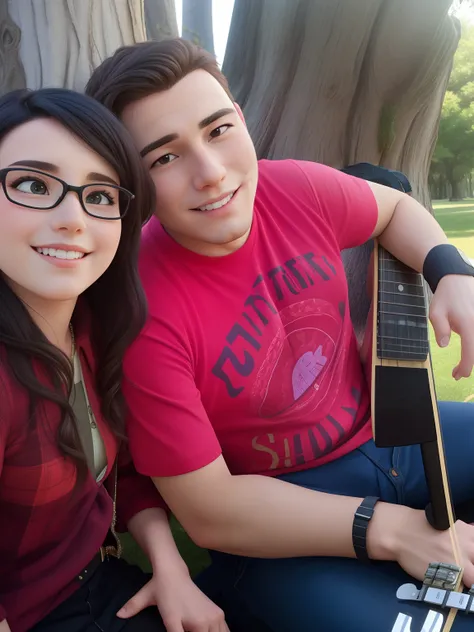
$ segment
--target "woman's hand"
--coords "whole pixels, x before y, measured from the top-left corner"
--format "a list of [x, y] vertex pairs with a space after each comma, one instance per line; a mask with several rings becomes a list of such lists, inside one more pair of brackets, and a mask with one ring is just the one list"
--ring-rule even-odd
[[192, 580], [186, 568], [170, 568], [155, 572], [151, 580], [123, 606], [116, 616], [123, 618], [129, 618], [146, 608], [152, 606], [158, 607], [167, 632], [230, 632], [226, 624], [223, 611], [200, 590]]

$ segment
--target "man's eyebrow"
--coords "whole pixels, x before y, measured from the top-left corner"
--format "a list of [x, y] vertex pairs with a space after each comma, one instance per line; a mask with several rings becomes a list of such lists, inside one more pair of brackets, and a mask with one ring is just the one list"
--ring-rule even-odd
[[[140, 151], [140, 154], [142, 158], [152, 151], [166, 144], [178, 139], [179, 135], [176, 133], [171, 133], [151, 142]], [[235, 109], [231, 108], [223, 108], [204, 118], [198, 125], [199, 129], [203, 129], [222, 117], [229, 114], [235, 113]]]
[[176, 133], [171, 133], [160, 138], [152, 142], [143, 148], [140, 152], [142, 158], [155, 149], [159, 148], [159, 147], [175, 140], [179, 138], [179, 135]]
[[235, 109], [231, 108], [224, 108], [215, 112], [204, 119], [199, 123], [199, 129], [203, 129], [214, 122], [218, 119], [226, 115], [230, 114], [235, 113]]

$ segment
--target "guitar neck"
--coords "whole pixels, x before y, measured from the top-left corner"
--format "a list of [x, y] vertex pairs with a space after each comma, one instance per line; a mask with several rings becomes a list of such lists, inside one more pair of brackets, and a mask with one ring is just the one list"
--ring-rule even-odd
[[422, 276], [396, 259], [379, 245], [378, 264], [378, 286], [377, 309], [378, 322], [377, 331], [377, 354], [379, 358], [386, 359], [423, 362], [427, 360], [429, 352], [429, 344], [425, 293]]

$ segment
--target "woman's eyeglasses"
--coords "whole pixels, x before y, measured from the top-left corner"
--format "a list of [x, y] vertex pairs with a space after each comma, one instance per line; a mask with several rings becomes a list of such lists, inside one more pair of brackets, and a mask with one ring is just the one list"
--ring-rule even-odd
[[117, 220], [123, 218], [129, 209], [130, 203], [135, 197], [131, 192], [117, 185], [106, 183], [97, 183], [75, 186], [69, 184], [59, 178], [38, 170], [19, 167], [11, 167], [0, 170], [0, 178], [5, 195], [9, 201], [20, 206], [40, 210], [48, 210], [57, 207], [70, 191], [76, 193], [85, 212], [92, 217], [107, 220]]

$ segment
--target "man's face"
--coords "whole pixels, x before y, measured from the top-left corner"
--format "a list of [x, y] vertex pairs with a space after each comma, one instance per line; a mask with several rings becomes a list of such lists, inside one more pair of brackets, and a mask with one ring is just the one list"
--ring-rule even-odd
[[214, 77], [205, 71], [199, 69], [189, 74], [168, 90], [153, 94], [127, 106], [121, 118], [131, 133], [155, 184], [156, 190], [156, 215], [166, 230], [178, 243], [191, 250], [209, 256], [221, 256], [236, 250], [246, 241], [251, 225], [258, 174], [255, 150], [240, 112]]

